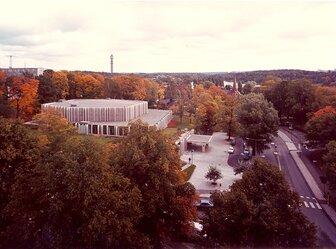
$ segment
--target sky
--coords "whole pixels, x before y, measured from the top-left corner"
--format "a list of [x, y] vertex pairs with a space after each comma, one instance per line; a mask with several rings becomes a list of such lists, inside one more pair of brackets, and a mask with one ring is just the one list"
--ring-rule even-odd
[[1, 2], [0, 29], [0, 67], [9, 67], [12, 55], [12, 67], [39, 67], [57, 70], [73, 70], [110, 71], [110, 54], [114, 55], [114, 72], [125, 73], [145, 72], [224, 72], [281, 69], [336, 70], [336, 1], [317, 2], [307, 1], [197, 1], [193, 0], [177, 1], [159, 1], [63, 0], [12, 0]]

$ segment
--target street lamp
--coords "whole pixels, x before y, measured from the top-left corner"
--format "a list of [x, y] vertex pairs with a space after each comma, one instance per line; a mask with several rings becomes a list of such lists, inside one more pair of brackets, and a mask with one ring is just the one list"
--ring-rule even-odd
[[192, 148], [191, 153], [191, 161], [193, 165], [193, 154], [194, 150]]
[[263, 139], [249, 138], [245, 138], [248, 140], [254, 141], [254, 148], [253, 152], [254, 156], [256, 155], [257, 143], [258, 141], [262, 141], [265, 142], [266, 140], [267, 139]]

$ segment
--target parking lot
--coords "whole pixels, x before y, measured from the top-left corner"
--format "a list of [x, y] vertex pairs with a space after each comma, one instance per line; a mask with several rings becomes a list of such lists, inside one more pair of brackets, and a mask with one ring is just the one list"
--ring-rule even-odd
[[[189, 181], [194, 185], [196, 189], [200, 194], [204, 194], [212, 192], [216, 190], [227, 190], [232, 183], [236, 180], [241, 178], [241, 175], [235, 175], [232, 167], [228, 165], [227, 161], [229, 156], [228, 150], [231, 145], [226, 139], [227, 137], [226, 133], [218, 132], [213, 134], [213, 137], [206, 151], [204, 152], [197, 150], [193, 152], [187, 150], [181, 157], [181, 159], [186, 162], [189, 162], [189, 158], [192, 158], [193, 163], [196, 167]], [[205, 178], [207, 172], [210, 165], [215, 166], [221, 171], [223, 177], [217, 181], [217, 185], [213, 185], [209, 180]]]

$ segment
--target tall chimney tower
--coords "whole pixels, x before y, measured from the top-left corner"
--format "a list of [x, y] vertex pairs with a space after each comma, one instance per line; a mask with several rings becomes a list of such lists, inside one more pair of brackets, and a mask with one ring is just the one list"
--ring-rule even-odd
[[113, 73], [113, 55], [112, 53], [110, 57], [111, 69], [111, 73]]

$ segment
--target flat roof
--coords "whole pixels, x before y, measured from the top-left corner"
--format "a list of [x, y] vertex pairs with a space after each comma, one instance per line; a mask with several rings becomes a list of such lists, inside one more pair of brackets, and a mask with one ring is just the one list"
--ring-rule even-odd
[[90, 107], [94, 108], [115, 107], [126, 107], [139, 104], [140, 103], [146, 103], [146, 101], [132, 100], [112, 99], [73, 99], [71, 100], [62, 100], [58, 102], [46, 103], [45, 105], [49, 106], [68, 107], [74, 107], [74, 105], [76, 105], [75, 107], [83, 107], [81, 108]]
[[[170, 114], [171, 111], [169, 110], [164, 110], [148, 109], [148, 113], [145, 114], [140, 116], [140, 117], [130, 120], [131, 121], [140, 120], [145, 123], [146, 123], [151, 126], [152, 126], [156, 125], [159, 121], [165, 117]], [[82, 121], [80, 122], [91, 124], [103, 125], [120, 126], [126, 126], [130, 123], [128, 122], [96, 122], [86, 121]]]
[[193, 134], [191, 135], [187, 138], [187, 142], [194, 143], [209, 143], [211, 142], [212, 136], [208, 135], [197, 135]]

